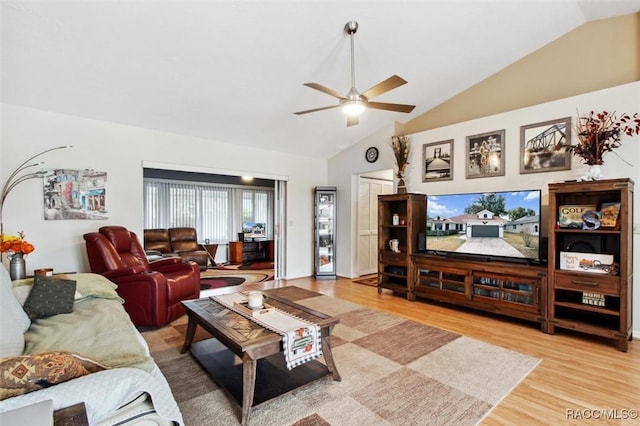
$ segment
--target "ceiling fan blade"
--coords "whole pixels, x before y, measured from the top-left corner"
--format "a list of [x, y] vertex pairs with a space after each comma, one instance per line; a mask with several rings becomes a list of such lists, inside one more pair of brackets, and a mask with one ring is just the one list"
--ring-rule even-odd
[[410, 113], [415, 107], [415, 105], [396, 104], [392, 103], [388, 103], [372, 102], [370, 101], [365, 104], [368, 108], [384, 110], [394, 111], [406, 113]]
[[359, 124], [359, 121], [357, 116], [348, 116], [347, 119], [347, 127], [353, 126]]
[[339, 104], [337, 105], [323, 107], [307, 110], [302, 111], [294, 112], [294, 114], [299, 115], [325, 110], [339, 107], [340, 106]]
[[317, 83], [304, 83], [303, 85], [317, 90], [342, 100], [347, 98], [345, 96], [331, 89]]
[[385, 80], [370, 88], [362, 94], [365, 98], [370, 99], [374, 97], [378, 96], [391, 90], [407, 83], [408, 82], [396, 75], [393, 75]]

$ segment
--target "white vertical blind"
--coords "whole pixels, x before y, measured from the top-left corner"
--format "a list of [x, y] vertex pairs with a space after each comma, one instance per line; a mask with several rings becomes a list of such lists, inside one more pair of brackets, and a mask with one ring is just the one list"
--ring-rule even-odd
[[198, 204], [198, 187], [185, 184], [168, 184], [169, 199], [168, 197], [169, 207], [169, 227], [188, 227], [197, 228]]
[[251, 189], [226, 185], [202, 183], [194, 183], [148, 178], [144, 178], [144, 223], [145, 229], [155, 228], [188, 227], [196, 228], [199, 239], [203, 241], [207, 239], [214, 244], [235, 240], [243, 222], [267, 223], [266, 238], [273, 239], [273, 231], [274, 189]]
[[224, 188], [219, 188], [207, 187], [202, 189], [201, 222], [200, 231], [197, 235], [202, 235], [202, 239], [208, 239], [214, 242], [221, 242], [229, 240], [229, 235], [234, 235], [228, 220], [233, 210], [230, 207], [230, 194], [228, 190]]

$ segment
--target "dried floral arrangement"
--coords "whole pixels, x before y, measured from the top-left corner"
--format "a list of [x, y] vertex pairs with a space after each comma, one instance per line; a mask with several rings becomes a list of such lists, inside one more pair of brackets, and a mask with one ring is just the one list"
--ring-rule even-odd
[[621, 145], [621, 138], [623, 134], [630, 136], [634, 134], [640, 134], [640, 118], [637, 112], [631, 115], [625, 113], [617, 117], [615, 112], [611, 113], [607, 111], [597, 112], [591, 111], [586, 115], [581, 117], [578, 112], [578, 120], [576, 125], [577, 135], [580, 143], [570, 146], [569, 149], [574, 155], [583, 158], [584, 164], [591, 165], [603, 165], [603, 156]]
[[398, 136], [392, 136], [391, 141], [391, 146], [393, 150], [394, 154], [396, 160], [395, 163], [398, 169], [396, 173], [396, 176], [401, 179], [404, 177], [405, 173], [406, 167], [409, 163], [408, 160], [410, 152], [410, 143], [411, 141], [409, 137], [404, 135]]

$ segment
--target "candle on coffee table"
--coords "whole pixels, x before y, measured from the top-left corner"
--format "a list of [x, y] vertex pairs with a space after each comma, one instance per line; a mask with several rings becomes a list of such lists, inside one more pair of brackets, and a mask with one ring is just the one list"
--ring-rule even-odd
[[261, 292], [259, 291], [250, 291], [248, 297], [248, 306], [251, 308], [261, 308], [263, 305], [263, 297]]

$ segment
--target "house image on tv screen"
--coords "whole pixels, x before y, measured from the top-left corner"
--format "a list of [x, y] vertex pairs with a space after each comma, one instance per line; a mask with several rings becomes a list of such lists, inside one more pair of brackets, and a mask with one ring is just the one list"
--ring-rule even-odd
[[506, 191], [486, 193], [446, 194], [429, 196], [427, 200], [427, 214], [425, 244], [425, 251], [440, 255], [462, 254], [475, 256], [478, 260], [490, 260], [494, 258], [521, 260], [536, 260], [540, 258], [540, 189], [530, 190]]
[[504, 226], [507, 220], [499, 216], [494, 215], [490, 210], [483, 210], [474, 214], [467, 214], [446, 218], [437, 217], [428, 219], [427, 224], [428, 230], [433, 231], [441, 230], [446, 232], [453, 231], [458, 234], [463, 233], [469, 238], [478, 237], [488, 237], [503, 238]]
[[243, 232], [245, 238], [266, 238], [266, 223], [244, 222], [243, 225]]

